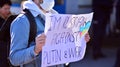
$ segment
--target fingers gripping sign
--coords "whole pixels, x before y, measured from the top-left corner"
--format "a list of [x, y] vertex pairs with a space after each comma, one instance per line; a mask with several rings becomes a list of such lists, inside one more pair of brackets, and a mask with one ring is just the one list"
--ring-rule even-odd
[[46, 37], [44, 33], [40, 34], [36, 37], [35, 42], [36, 42], [35, 49], [34, 50], [37, 55], [38, 55], [41, 50], [42, 52], [42, 47], [44, 46], [46, 41]]

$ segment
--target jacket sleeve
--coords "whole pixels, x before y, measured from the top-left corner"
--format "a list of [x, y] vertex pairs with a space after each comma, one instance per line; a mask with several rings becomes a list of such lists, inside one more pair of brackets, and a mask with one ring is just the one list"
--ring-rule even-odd
[[28, 48], [27, 48], [29, 36], [29, 29], [30, 31], [29, 26], [30, 28], [29, 23], [26, 17], [27, 16], [22, 15], [24, 16], [20, 16], [19, 18], [19, 16], [12, 22], [10, 30], [11, 37], [10, 52], [9, 59], [10, 57], [10, 62], [15, 66], [22, 65], [30, 62], [35, 59], [36, 55], [35, 57], [34, 49], [34, 45]]

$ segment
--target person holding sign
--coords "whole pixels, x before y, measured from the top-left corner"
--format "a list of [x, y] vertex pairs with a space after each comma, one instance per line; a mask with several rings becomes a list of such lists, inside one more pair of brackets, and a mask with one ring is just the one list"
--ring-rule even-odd
[[[34, 41], [32, 42], [28, 43], [29, 35], [30, 26], [28, 25], [30, 25], [28, 20], [26, 16], [24, 15], [26, 14], [22, 14], [18, 15], [18, 17], [12, 22], [10, 30], [11, 35], [10, 54], [9, 59], [10, 57], [10, 63], [11, 61], [12, 65], [16, 66], [25, 67], [41, 67], [41, 56], [42, 46], [44, 46], [46, 37], [44, 33], [43, 35], [44, 30], [45, 16], [46, 13], [53, 13], [51, 14], [55, 13], [55, 14], [58, 12], [52, 9], [54, 6], [54, 0], [28, 0], [23, 3], [23, 9], [28, 9], [34, 17], [33, 19], [35, 19], [36, 24], [37, 28], [35, 42]], [[28, 46], [27, 48], [28, 44], [30, 45], [29, 48]], [[54, 67], [56, 66], [51, 66]]]
[[[34, 17], [33, 19], [35, 19], [37, 27], [37, 31], [35, 41], [31, 42], [30, 41], [30, 45], [31, 46], [27, 47], [29, 43], [28, 44], [29, 34], [30, 27], [29, 26], [29, 22], [24, 14], [20, 14], [13, 22], [11, 25], [11, 30], [10, 28], [11, 36], [11, 42], [10, 55], [10, 59], [11, 63], [15, 66], [26, 67], [41, 67], [41, 61], [42, 48], [45, 44], [46, 40], [46, 37], [44, 33], [43, 34], [44, 30], [45, 16], [46, 13], [57, 14], [57, 11], [56, 11], [52, 9], [54, 6], [54, 0], [28, 0], [23, 3], [23, 9], [27, 9], [31, 12]], [[61, 67], [64, 65], [56, 65], [54, 66], [49, 66], [52, 67]], [[89, 38], [88, 36], [85, 38], [87, 42], [88, 40], [89, 42]]]

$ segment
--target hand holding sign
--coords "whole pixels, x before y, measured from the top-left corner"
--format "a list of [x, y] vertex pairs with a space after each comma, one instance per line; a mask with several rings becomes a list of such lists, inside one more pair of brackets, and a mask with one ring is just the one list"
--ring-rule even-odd
[[34, 51], [35, 51], [36, 55], [38, 55], [41, 50], [42, 52], [42, 46], [46, 45], [45, 44], [46, 37], [45, 34], [41, 33], [43, 34], [41, 34], [37, 36], [35, 41], [36, 43]]
[[86, 33], [85, 36], [85, 40], [87, 43], [88, 41], [89, 43], [90, 37], [89, 33]]

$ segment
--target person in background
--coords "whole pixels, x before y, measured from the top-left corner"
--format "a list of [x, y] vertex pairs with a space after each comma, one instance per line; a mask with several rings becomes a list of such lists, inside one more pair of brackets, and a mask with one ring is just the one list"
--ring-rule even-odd
[[116, 31], [115, 29], [116, 35], [120, 37], [120, 0], [116, 0], [116, 7], [115, 5], [116, 9], [116, 16], [115, 14], [116, 18], [116, 28], [115, 26]]
[[93, 18], [93, 22], [92, 27], [93, 33], [91, 43], [93, 50], [93, 59], [95, 60], [106, 57], [103, 53], [102, 50], [102, 46], [103, 42], [102, 44], [103, 41], [102, 41], [105, 35], [106, 31], [106, 26], [108, 23], [109, 21], [110, 23], [110, 15], [112, 11], [113, 3], [113, 1], [111, 0], [93, 0], [92, 3], [92, 8], [94, 13]]
[[[11, 4], [12, 4], [10, 0], [0, 0], [0, 30], [1, 30], [2, 25], [3, 25], [6, 20], [10, 15], [11, 14], [10, 10]], [[8, 43], [6, 42], [8, 42], [5, 38], [4, 40], [4, 36], [3, 38], [1, 34], [0, 35], [0, 67], [9, 67], [8, 59], [6, 58], [8, 57], [7, 54], [7, 49]], [[0, 32], [1, 32], [2, 31], [0, 31]]]
[[0, 28], [4, 22], [9, 16], [11, 14], [10, 10], [11, 4], [12, 4], [10, 0], [0, 0]]
[[[116, 34], [119, 39], [120, 37], [120, 0], [117, 0], [116, 7]], [[116, 58], [114, 67], [120, 67], [120, 43], [119, 46], [117, 50]]]

